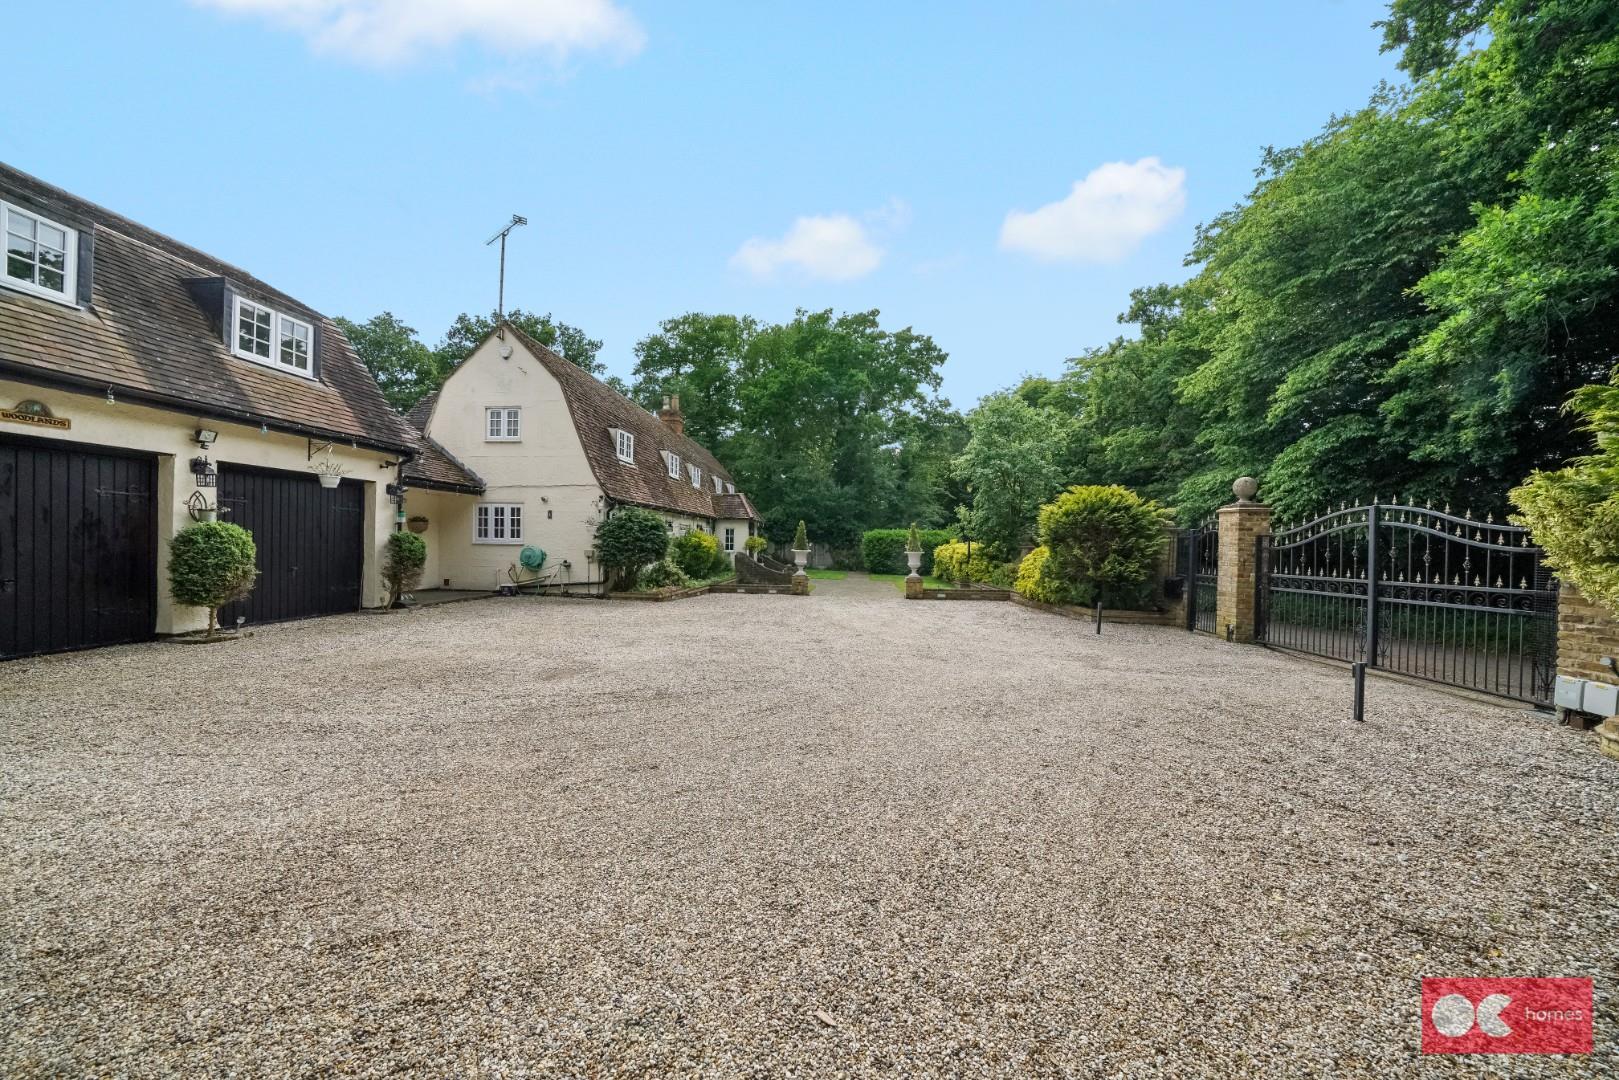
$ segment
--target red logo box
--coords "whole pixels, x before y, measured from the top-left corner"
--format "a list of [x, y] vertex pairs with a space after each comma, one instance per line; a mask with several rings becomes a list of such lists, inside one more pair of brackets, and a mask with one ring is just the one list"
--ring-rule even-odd
[[1573, 1054], [1593, 1052], [1594, 991], [1591, 978], [1424, 978], [1422, 982], [1422, 1054]]

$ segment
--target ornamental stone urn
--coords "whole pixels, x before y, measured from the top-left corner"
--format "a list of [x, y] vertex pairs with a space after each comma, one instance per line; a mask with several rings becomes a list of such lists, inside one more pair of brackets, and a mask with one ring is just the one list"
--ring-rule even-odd
[[794, 548], [792, 552], [798, 575], [805, 576], [805, 568], [809, 557], [811, 553], [809, 549], [800, 549]]
[[920, 577], [920, 567], [923, 553], [920, 551], [913, 551], [907, 550], [905, 553], [910, 572], [909, 576]]

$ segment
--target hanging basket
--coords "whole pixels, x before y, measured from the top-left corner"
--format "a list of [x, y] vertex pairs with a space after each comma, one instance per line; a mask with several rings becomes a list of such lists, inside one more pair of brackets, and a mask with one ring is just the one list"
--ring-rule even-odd
[[318, 472], [317, 478], [322, 488], [327, 489], [334, 489], [338, 487], [342, 479], [341, 474], [333, 472]]

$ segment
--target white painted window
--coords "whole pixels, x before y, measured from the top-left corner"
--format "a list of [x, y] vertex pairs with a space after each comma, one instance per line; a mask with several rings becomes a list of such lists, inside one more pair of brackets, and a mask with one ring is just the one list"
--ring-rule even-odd
[[519, 441], [521, 437], [521, 409], [514, 407], [486, 407], [486, 441]]
[[687, 471], [691, 483], [694, 488], [701, 488], [701, 468], [693, 464], [687, 464]]
[[735, 551], [735, 535], [736, 531], [734, 527], [728, 527], [724, 529], [724, 551]]
[[670, 478], [679, 479], [681, 475], [681, 460], [679, 456], [667, 451], [664, 451], [668, 474]]
[[77, 232], [8, 203], [0, 203], [0, 223], [3, 227], [5, 246], [4, 274], [0, 278], [8, 286], [65, 303], [76, 304], [76, 276]]
[[711, 478], [714, 493], [718, 494], [722, 493], [723, 487], [723, 482], [717, 475]]
[[234, 299], [232, 349], [236, 355], [255, 362], [285, 370], [313, 379], [312, 360], [313, 328], [309, 323], [277, 312], [272, 309], [238, 296]]
[[612, 429], [612, 434], [614, 438], [617, 458], [624, 463], [633, 465], [634, 459], [635, 436], [631, 433], [620, 429]]
[[516, 504], [480, 503], [476, 509], [474, 543], [501, 544], [521, 543], [523, 538], [522, 525], [522, 505]]
[[725, 494], [735, 494], [735, 488], [734, 484], [730, 482], [726, 482], [725, 487]]

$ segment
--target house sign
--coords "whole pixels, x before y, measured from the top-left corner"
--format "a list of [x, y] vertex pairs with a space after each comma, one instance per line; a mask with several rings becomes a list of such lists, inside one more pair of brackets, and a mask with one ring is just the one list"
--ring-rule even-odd
[[71, 420], [55, 417], [45, 404], [36, 400], [26, 399], [18, 402], [15, 408], [0, 410], [0, 421], [31, 425], [63, 430], [71, 429]]

